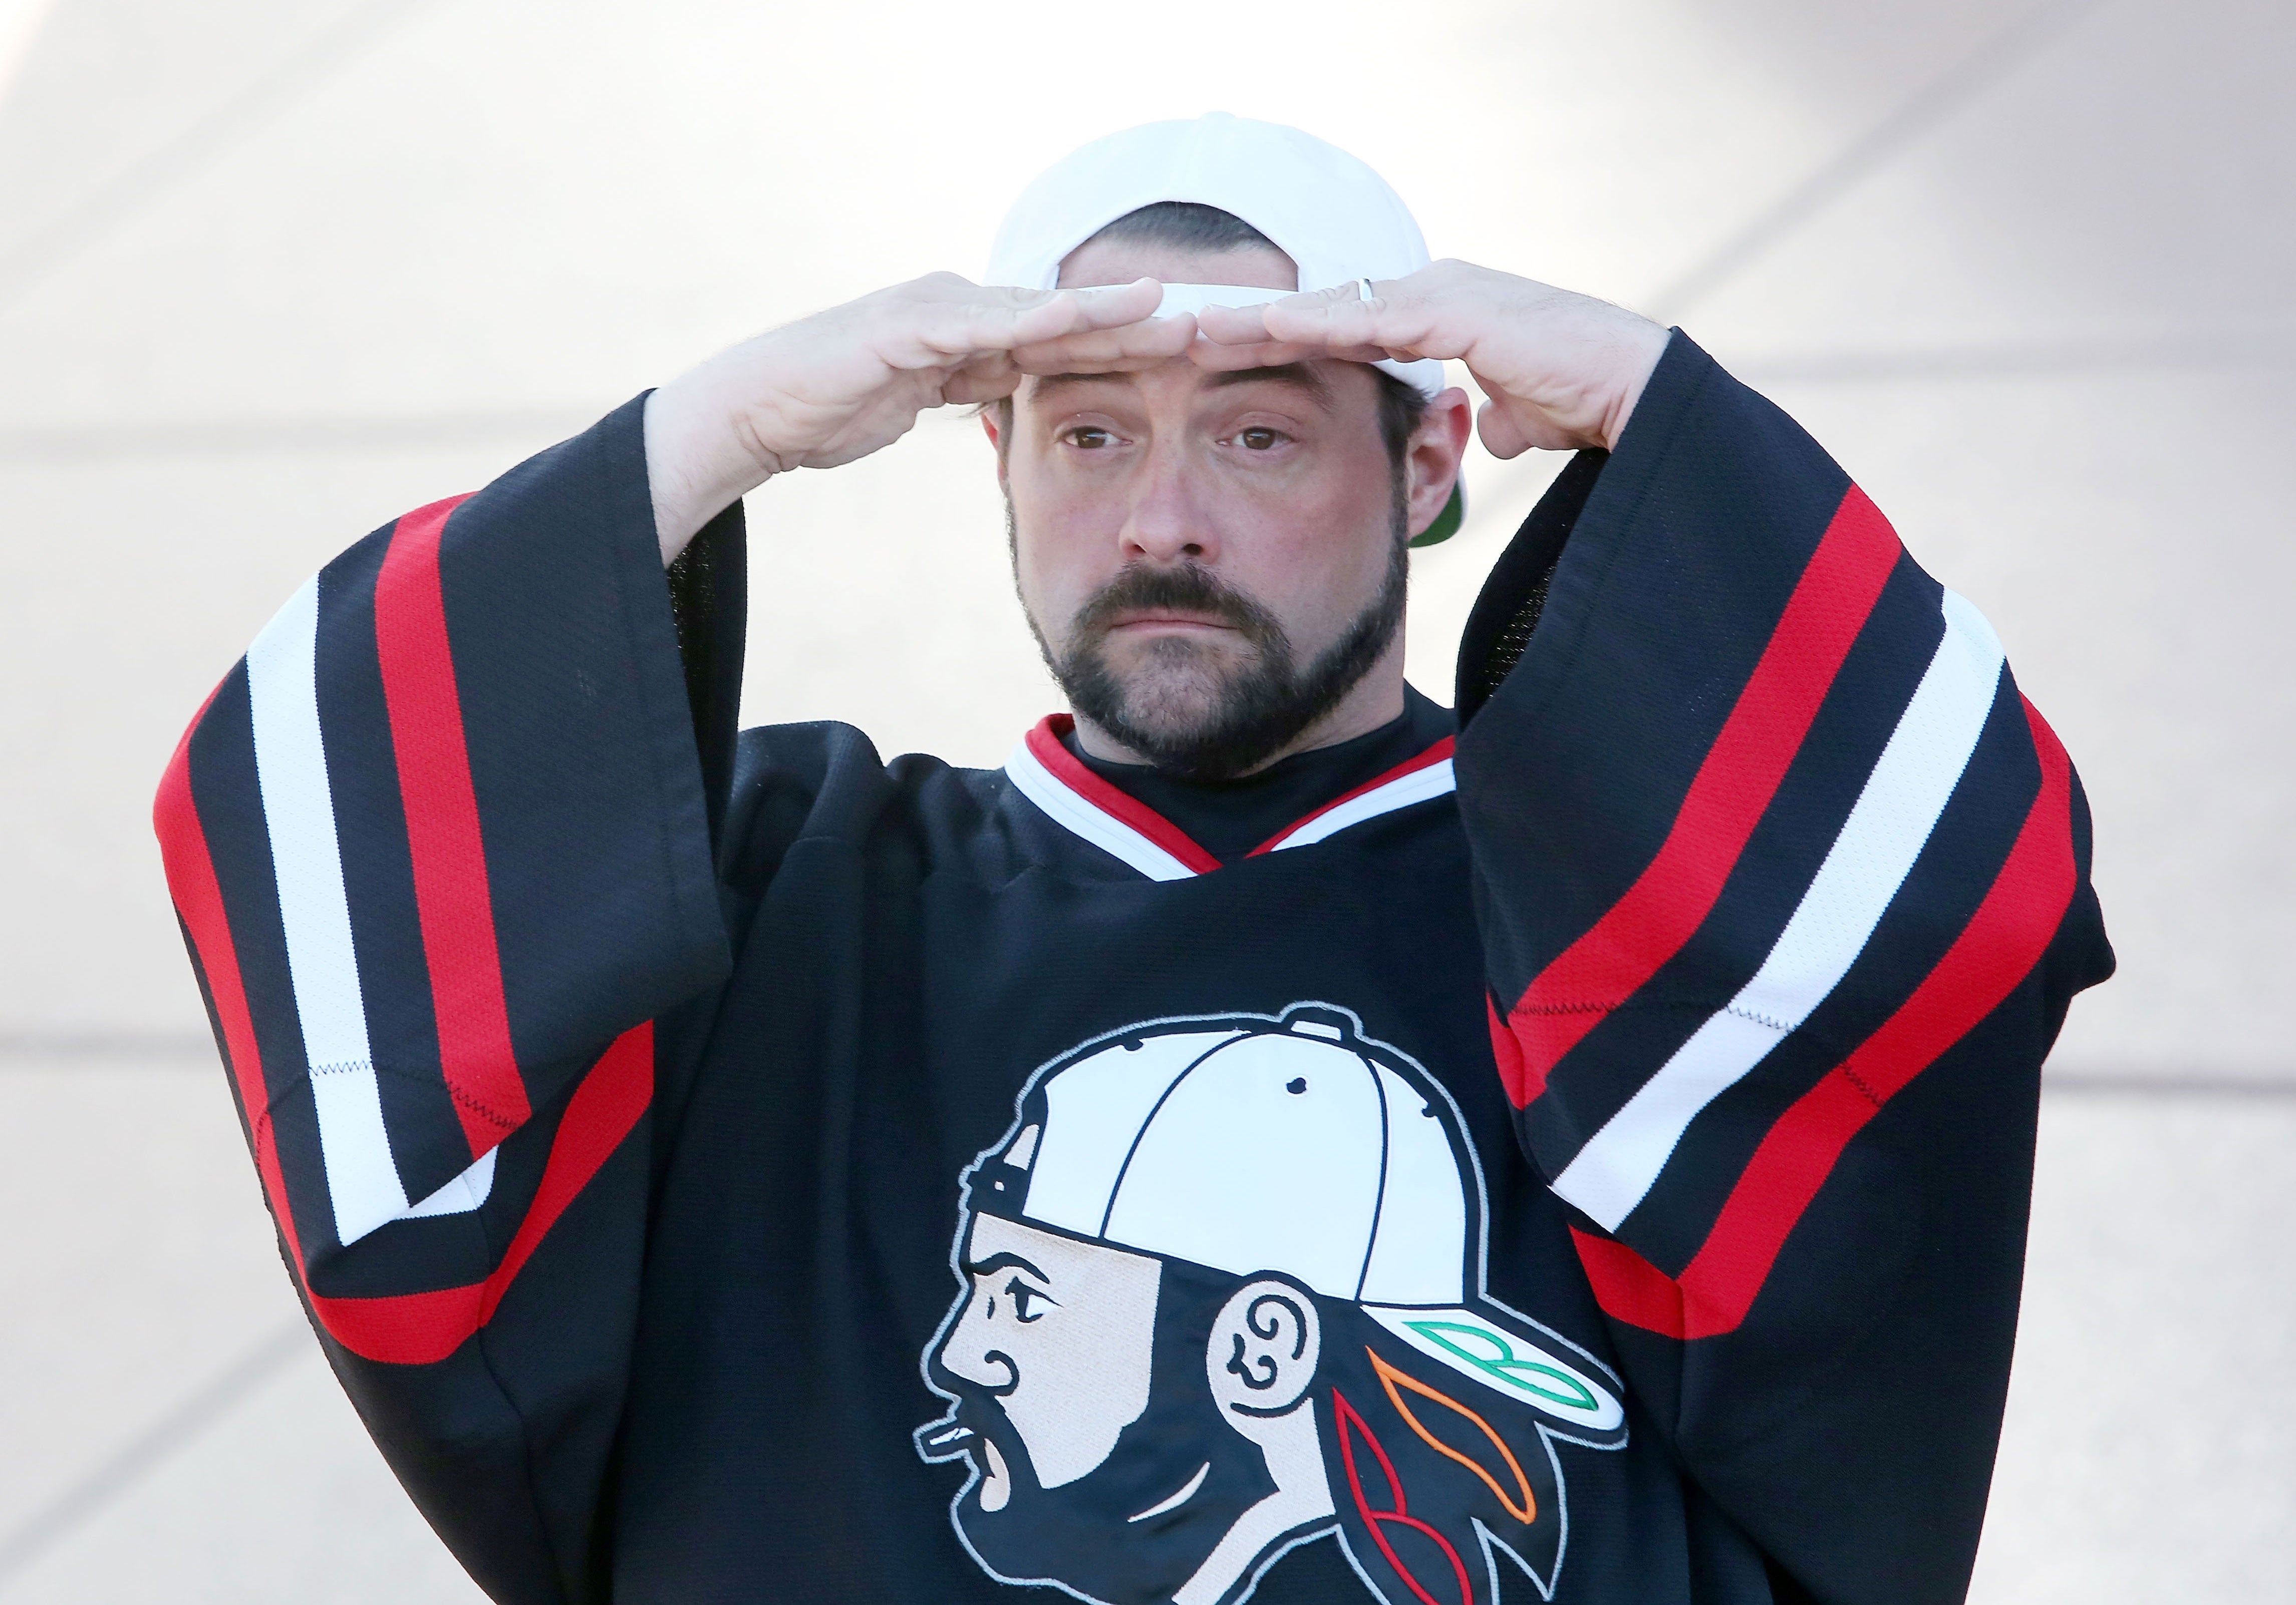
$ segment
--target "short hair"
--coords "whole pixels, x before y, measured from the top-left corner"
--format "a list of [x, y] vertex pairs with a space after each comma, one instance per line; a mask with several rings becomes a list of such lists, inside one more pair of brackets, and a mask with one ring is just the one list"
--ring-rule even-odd
[[1211, 251], [1256, 247], [1287, 254], [1259, 230], [1232, 213], [1204, 203], [1168, 201], [1152, 203], [1123, 215], [1092, 235], [1085, 243], [1102, 242], [1159, 244], [1181, 249]]
[[[1283, 254], [1282, 248], [1247, 221], [1224, 209], [1199, 202], [1165, 201], [1135, 209], [1098, 230], [1082, 244], [1103, 242], [1160, 245], [1183, 250], [1215, 251], [1258, 247]], [[1409, 444], [1426, 414], [1430, 400], [1415, 388], [1381, 368], [1371, 369], [1378, 388], [1378, 414], [1382, 438], [1396, 475], [1401, 477]], [[1011, 427], [1010, 397], [995, 404], [1004, 427]]]

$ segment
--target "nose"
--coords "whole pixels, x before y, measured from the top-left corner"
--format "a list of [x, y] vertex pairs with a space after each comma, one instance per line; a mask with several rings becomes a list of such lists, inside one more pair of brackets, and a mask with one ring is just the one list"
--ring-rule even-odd
[[1154, 565], [1216, 562], [1219, 545], [1181, 445], [1166, 437], [1152, 441], [1134, 481], [1132, 499], [1119, 533], [1120, 556], [1124, 562], [1145, 561]]
[[1019, 1366], [1007, 1353], [994, 1346], [994, 1336], [988, 1330], [982, 1311], [982, 1301], [977, 1295], [968, 1301], [965, 1310], [942, 1346], [939, 1362], [948, 1372], [999, 1397], [1009, 1395], [1019, 1386]]

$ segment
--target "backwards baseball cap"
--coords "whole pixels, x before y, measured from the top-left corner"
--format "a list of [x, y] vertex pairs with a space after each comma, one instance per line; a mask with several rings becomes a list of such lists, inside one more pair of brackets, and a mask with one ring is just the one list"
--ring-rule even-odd
[[1587, 1368], [1495, 1320], [1480, 1305], [1481, 1198], [1426, 1074], [1365, 1040], [1351, 1011], [1301, 1003], [1274, 1021], [1247, 1016], [1175, 1025], [1119, 1038], [1059, 1068], [1024, 1094], [1017, 1128], [966, 1177], [972, 1208], [1125, 1250], [1193, 1263], [1239, 1276], [1279, 1272], [1323, 1297], [1353, 1303], [1399, 1340], [1459, 1373], [1580, 1428], [1608, 1432], [1624, 1419], [1615, 1394]]
[[[1140, 208], [1168, 201], [1218, 207], [1254, 227], [1292, 258], [1299, 272], [1296, 291], [1206, 284], [1167, 285], [1159, 316], [1197, 312], [1209, 306], [1245, 307], [1274, 301], [1287, 294], [1408, 275], [1431, 260], [1421, 231], [1402, 200], [1369, 166], [1341, 150], [1296, 128], [1214, 112], [1194, 119], [1145, 124], [1092, 141], [1054, 165], [1026, 187], [997, 232], [984, 282], [1040, 290], [1054, 289], [1062, 259], [1103, 228]], [[1431, 399], [1446, 387], [1440, 362], [1386, 360], [1374, 364]], [[1464, 492], [1456, 486], [1449, 504], [1412, 545], [1431, 545], [1455, 534], [1464, 515]]]

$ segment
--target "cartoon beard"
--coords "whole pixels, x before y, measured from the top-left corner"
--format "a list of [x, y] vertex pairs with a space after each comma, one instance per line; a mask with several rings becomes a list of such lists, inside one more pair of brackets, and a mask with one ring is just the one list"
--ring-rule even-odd
[[[947, 1419], [976, 1434], [967, 1453], [982, 1473], [955, 1507], [957, 1527], [980, 1562], [999, 1578], [1016, 1583], [1056, 1583], [1103, 1605], [1152, 1605], [1168, 1601], [1195, 1574], [1242, 1513], [1276, 1490], [1259, 1451], [1224, 1422], [1206, 1388], [1203, 1355], [1210, 1322], [1227, 1289], [1209, 1298], [1175, 1297], [1179, 1291], [1167, 1267], [1165, 1309], [1159, 1309], [1148, 1403], [1099, 1464], [1082, 1477], [1052, 1489], [1040, 1485], [1021, 1439], [993, 1393], [939, 1370], [934, 1381], [960, 1402]], [[991, 1492], [989, 1445], [1003, 1463], [1002, 1502], [992, 1511], [982, 1501]], [[1193, 1306], [1182, 1319], [1168, 1318], [1170, 1305]], [[1202, 1471], [1187, 1498], [1172, 1503]]]

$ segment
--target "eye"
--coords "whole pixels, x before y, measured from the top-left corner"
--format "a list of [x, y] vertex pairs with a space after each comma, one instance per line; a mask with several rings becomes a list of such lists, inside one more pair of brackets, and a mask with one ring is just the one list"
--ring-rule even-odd
[[1108, 430], [1095, 426], [1079, 426], [1066, 432], [1065, 438], [1070, 445], [1084, 450], [1095, 450], [1103, 448], [1113, 443], [1113, 437]]
[[1033, 1304], [1037, 1302], [1056, 1306], [1058, 1302], [1041, 1291], [1027, 1284], [1016, 1275], [1006, 1285], [1004, 1290], [1012, 1298], [1016, 1319], [1022, 1323], [1031, 1323], [1043, 1318], [1043, 1310], [1032, 1310]]
[[1279, 430], [1265, 426], [1252, 426], [1239, 431], [1235, 438], [1248, 451], [1263, 452], [1272, 449], [1286, 438]]

